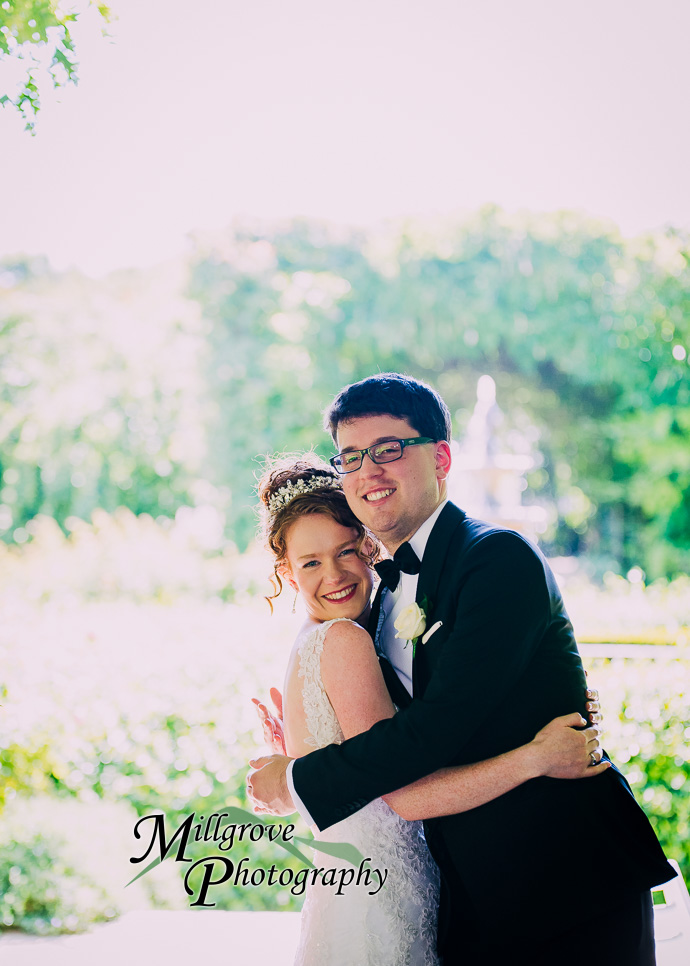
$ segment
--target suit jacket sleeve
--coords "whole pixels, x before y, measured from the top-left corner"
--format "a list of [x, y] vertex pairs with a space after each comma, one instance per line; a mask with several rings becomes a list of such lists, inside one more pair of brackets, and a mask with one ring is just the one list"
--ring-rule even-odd
[[[453, 592], [447, 593], [451, 630], [437, 658], [427, 688], [405, 710], [340, 745], [330, 745], [294, 762], [294, 786], [321, 830], [348, 816], [376, 797], [403, 786], [450, 763], [473, 762], [472, 747], [478, 732], [489, 725], [493, 714], [529, 666], [551, 619], [551, 602], [544, 562], [529, 544], [513, 532], [491, 530], [482, 535], [463, 552], [461, 561], [447, 559], [445, 566], [452, 574]], [[503, 751], [522, 743], [508, 739]]]

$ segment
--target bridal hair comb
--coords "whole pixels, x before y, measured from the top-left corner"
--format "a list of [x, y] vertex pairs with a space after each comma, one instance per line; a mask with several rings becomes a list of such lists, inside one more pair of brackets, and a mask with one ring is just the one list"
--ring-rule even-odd
[[325, 489], [335, 489], [342, 490], [342, 485], [336, 477], [322, 475], [315, 476], [308, 480], [300, 479], [295, 482], [289, 481], [272, 495], [268, 503], [268, 510], [274, 516], [296, 498], [316, 490]]

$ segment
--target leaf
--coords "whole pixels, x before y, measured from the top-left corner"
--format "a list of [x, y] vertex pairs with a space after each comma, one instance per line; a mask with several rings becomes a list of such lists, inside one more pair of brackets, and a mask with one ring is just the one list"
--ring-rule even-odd
[[296, 836], [295, 840], [314, 848], [324, 853], [351, 863], [355, 867], [365, 863], [365, 859], [356, 847], [347, 843], [323, 841], [314, 839], [310, 840]]
[[[59, 47], [56, 47], [51, 64], [51, 67], [58, 64], [63, 66], [67, 74], [69, 79], [73, 78], [77, 65], [67, 57]], [[59, 81], [56, 79], [55, 83], [59, 86]]]
[[[0, 24], [9, 30], [11, 34], [0, 33], [0, 55], [18, 60], [34, 60], [31, 50], [35, 44], [54, 43], [53, 55], [48, 67], [43, 69], [42, 82], [46, 72], [56, 88], [65, 83], [77, 83], [77, 62], [67, 55], [75, 49], [67, 25], [77, 20], [78, 13], [61, 13], [53, 0], [13, 0], [8, 10], [0, 7]], [[28, 115], [36, 116], [41, 108], [37, 84], [30, 85], [28, 80], [17, 98], [4, 94], [1, 104], [13, 106], [26, 120]], [[94, 4], [105, 24], [111, 19], [111, 12], [106, 3]], [[61, 76], [53, 70], [58, 64], [64, 69], [66, 77]], [[31, 117], [25, 128], [34, 134], [34, 123]], [[28, 68], [29, 77], [37, 68], [33, 66]], [[9, 35], [14, 41], [10, 46]]]

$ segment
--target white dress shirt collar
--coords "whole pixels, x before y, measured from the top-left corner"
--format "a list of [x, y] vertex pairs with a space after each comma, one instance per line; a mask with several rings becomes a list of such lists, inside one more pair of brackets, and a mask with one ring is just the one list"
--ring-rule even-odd
[[441, 512], [448, 501], [447, 499], [442, 501], [429, 518], [425, 521], [408, 541], [420, 561], [422, 560], [428, 539], [435, 524]]

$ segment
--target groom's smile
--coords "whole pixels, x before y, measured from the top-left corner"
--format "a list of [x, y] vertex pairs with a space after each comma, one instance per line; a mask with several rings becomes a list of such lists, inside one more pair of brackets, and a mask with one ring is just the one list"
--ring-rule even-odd
[[364, 499], [368, 502], [377, 502], [391, 495], [395, 492], [395, 488], [387, 488], [385, 489], [376, 489], [364, 495]]

